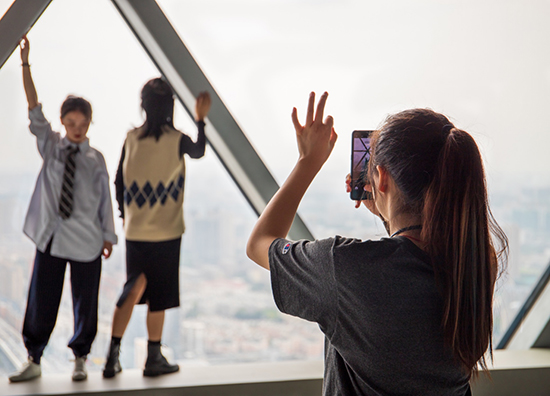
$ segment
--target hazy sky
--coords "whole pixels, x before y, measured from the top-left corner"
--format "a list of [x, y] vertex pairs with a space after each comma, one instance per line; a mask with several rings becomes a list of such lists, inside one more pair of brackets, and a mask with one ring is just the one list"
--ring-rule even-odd
[[[546, 185], [550, 184], [550, 129], [546, 116], [550, 103], [550, 1], [426, 0], [422, 1], [240, 0], [159, 0], [160, 4], [216, 89], [278, 180], [284, 180], [294, 163], [297, 153], [290, 116], [291, 107], [297, 106], [302, 119], [309, 90], [330, 92], [327, 112], [333, 115], [340, 138], [334, 152], [317, 183], [340, 184], [349, 168], [351, 130], [375, 128], [389, 113], [412, 107], [429, 107], [449, 115], [458, 126], [472, 133], [482, 148], [491, 180], [499, 180], [500, 184], [516, 183], [520, 180]], [[38, 92], [48, 118], [59, 128], [59, 105], [69, 92], [90, 98], [94, 109], [94, 123], [89, 132], [91, 143], [104, 153], [110, 170], [114, 173], [126, 130], [143, 122], [139, 107], [139, 92], [144, 82], [158, 73], [109, 0], [54, 0], [30, 33], [32, 69]], [[36, 172], [40, 162], [33, 140], [27, 130], [26, 105], [21, 81], [19, 53], [15, 53], [0, 71], [0, 139], [0, 167]], [[175, 123], [184, 130], [196, 132], [180, 108]], [[12, 1], [0, 0], [0, 13], [4, 12]], [[201, 166], [209, 167], [207, 159]]]

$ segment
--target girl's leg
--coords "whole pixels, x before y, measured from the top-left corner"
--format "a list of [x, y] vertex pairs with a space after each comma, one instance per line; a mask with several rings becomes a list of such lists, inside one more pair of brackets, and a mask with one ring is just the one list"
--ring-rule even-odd
[[103, 373], [103, 378], [112, 378], [122, 370], [119, 360], [120, 348], [121, 339], [125, 331], [131, 317], [134, 307], [140, 300], [146, 288], [147, 282], [145, 275], [142, 272], [138, 277], [129, 291], [122, 293], [125, 299], [120, 306], [116, 305], [113, 319], [112, 330], [112, 337]]
[[147, 314], [148, 344], [148, 354], [143, 376], [155, 376], [177, 372], [180, 367], [176, 364], [170, 364], [162, 354], [161, 351], [161, 340], [165, 315], [165, 311], [152, 311], [149, 309]]
[[89, 353], [97, 332], [97, 326], [98, 298], [101, 270], [101, 255], [97, 259], [91, 262], [77, 262], [71, 261], [71, 282], [74, 318], [74, 334], [68, 345], [73, 351], [76, 358], [83, 357]]
[[147, 315], [147, 320], [148, 340], [156, 342], [160, 342], [162, 337], [163, 327], [165, 315], [165, 310], [152, 312], [149, 308]]
[[60, 302], [63, 288], [66, 260], [50, 256], [49, 247], [44, 254], [37, 250], [34, 265], [28, 296], [27, 305], [22, 332], [25, 345], [29, 354], [38, 365], [44, 349], [47, 344], [56, 322]]
[[141, 273], [137, 279], [122, 305], [115, 308], [112, 327], [112, 337], [122, 338], [129, 322], [135, 305], [139, 302], [146, 288], [147, 282], [145, 274]]

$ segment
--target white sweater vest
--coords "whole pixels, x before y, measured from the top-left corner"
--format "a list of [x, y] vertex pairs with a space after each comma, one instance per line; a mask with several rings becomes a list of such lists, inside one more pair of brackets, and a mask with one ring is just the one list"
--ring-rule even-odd
[[125, 229], [126, 240], [141, 241], [164, 241], [179, 238], [185, 231], [183, 215], [183, 203], [185, 172], [185, 164], [184, 157], [180, 158], [179, 153], [181, 132], [165, 127], [164, 132], [158, 141], [153, 137], [139, 139], [142, 130], [138, 128], [128, 132], [125, 144], [125, 156], [123, 164]]

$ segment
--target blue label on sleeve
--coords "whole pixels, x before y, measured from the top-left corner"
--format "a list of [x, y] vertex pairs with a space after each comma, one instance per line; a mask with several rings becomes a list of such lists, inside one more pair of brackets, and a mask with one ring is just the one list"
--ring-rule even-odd
[[291, 243], [287, 243], [287, 245], [286, 243], [282, 250], [282, 254], [287, 254], [290, 249]]

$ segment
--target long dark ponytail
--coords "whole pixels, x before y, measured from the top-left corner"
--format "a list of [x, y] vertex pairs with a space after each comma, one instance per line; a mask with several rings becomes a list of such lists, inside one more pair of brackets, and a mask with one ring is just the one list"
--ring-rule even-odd
[[146, 120], [141, 127], [143, 131], [139, 138], [145, 138], [151, 136], [158, 140], [163, 132], [163, 126], [168, 126], [174, 128], [173, 122], [174, 102], [173, 91], [169, 84], [162, 78], [156, 78], [147, 82], [142, 89], [141, 94], [141, 105], [146, 114]]
[[374, 137], [370, 174], [375, 171], [376, 164], [384, 167], [392, 177], [401, 193], [401, 210], [422, 216], [422, 239], [426, 245], [425, 249], [432, 259], [436, 282], [441, 292], [443, 303], [442, 327], [446, 343], [467, 372], [477, 374], [478, 361], [483, 370], [487, 369], [484, 353], [488, 350], [492, 356], [492, 308], [494, 287], [499, 271], [499, 262], [504, 262], [508, 244], [506, 236], [494, 219], [489, 208], [484, 170], [481, 155], [473, 138], [466, 132], [458, 129], [444, 116], [427, 109], [415, 109], [402, 112], [389, 117]]

